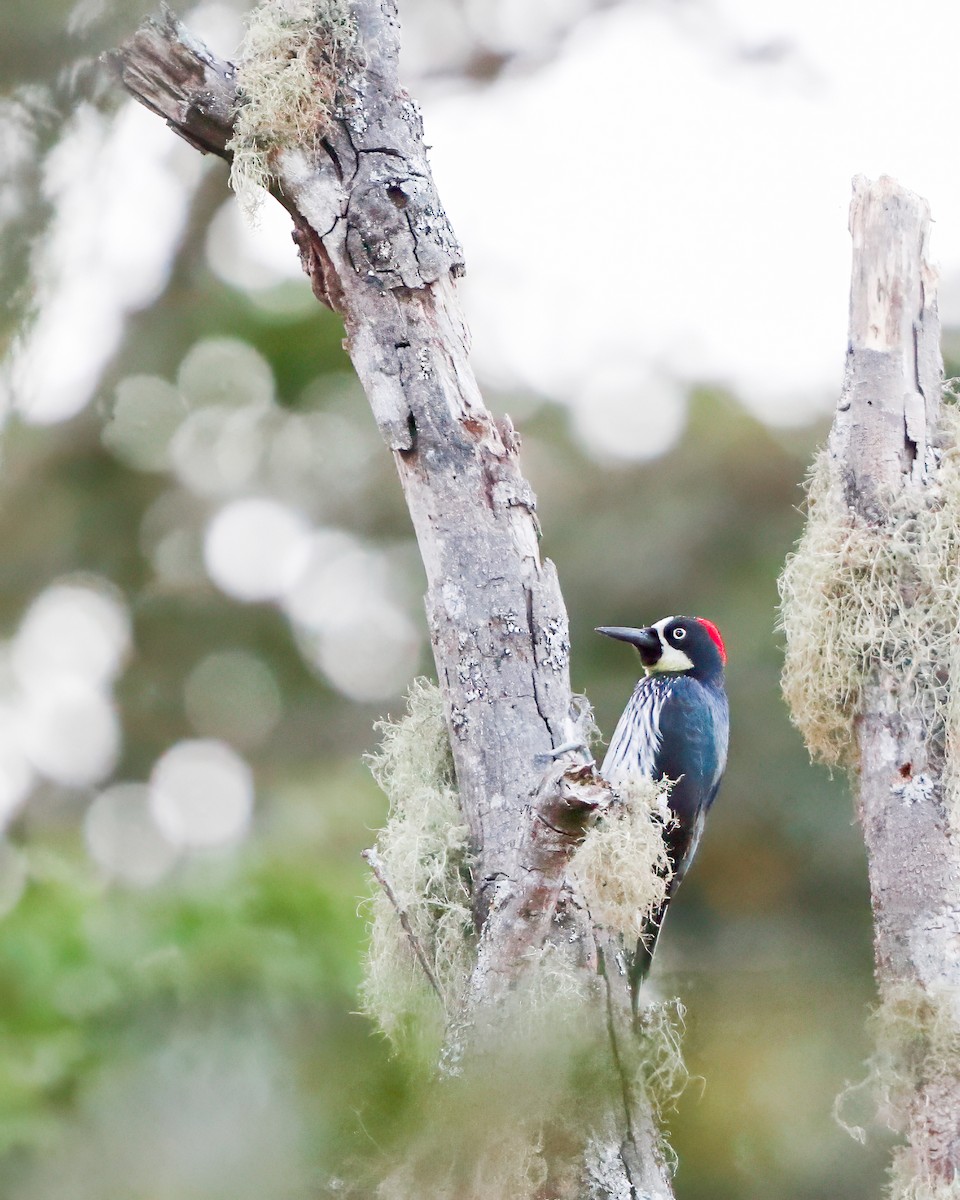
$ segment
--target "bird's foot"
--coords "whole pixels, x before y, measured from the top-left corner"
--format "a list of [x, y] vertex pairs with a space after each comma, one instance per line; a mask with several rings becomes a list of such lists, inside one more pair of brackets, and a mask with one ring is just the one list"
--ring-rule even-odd
[[551, 761], [555, 761], [565, 754], [581, 754], [585, 760], [585, 765], [595, 765], [595, 760], [590, 748], [583, 740], [569, 740], [543, 754], [536, 756], [537, 765], [544, 766]]

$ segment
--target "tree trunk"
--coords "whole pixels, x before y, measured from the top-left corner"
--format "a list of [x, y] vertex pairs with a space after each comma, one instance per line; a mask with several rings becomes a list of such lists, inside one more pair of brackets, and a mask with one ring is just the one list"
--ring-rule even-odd
[[[549, 931], [564, 869], [593, 813], [611, 800], [587, 766], [588, 754], [574, 752], [570, 769], [543, 774], [553, 750], [578, 736], [571, 712], [567, 618], [554, 567], [539, 557], [535, 498], [518, 465], [519, 440], [507, 419], [496, 423], [484, 405], [468, 361], [468, 338], [456, 291], [463, 259], [433, 186], [417, 110], [398, 83], [398, 26], [393, 0], [356, 0], [350, 8], [358, 39], [353, 65], [320, 136], [274, 150], [270, 162], [273, 190], [293, 218], [301, 259], [318, 298], [343, 316], [346, 345], [397, 468], [429, 580], [426, 607], [462, 806], [478, 865], [474, 878], [474, 909], [482, 940], [470, 1004], [489, 1010]], [[199, 45], [168, 12], [146, 24], [111, 59], [125, 87], [196, 147], [228, 159], [240, 97], [235, 69]], [[672, 1192], [649, 1103], [626, 1076], [627, 1047], [612, 1045], [623, 1084], [615, 1130], [596, 1136], [574, 1194], [593, 1197], [669, 1198]], [[573, 834], [548, 845], [536, 834], [559, 802], [572, 817]], [[611, 998], [610, 1038], [624, 1037], [622, 999]], [[314, 35], [321, 51], [330, 32], [319, 23]], [[474, 1020], [467, 1011], [460, 1032]]]
[[811, 487], [807, 531], [784, 575], [785, 692], [812, 751], [851, 767], [867, 852], [875, 927], [876, 974], [882, 1003], [877, 1016], [878, 1046], [872, 1065], [883, 1118], [907, 1135], [892, 1172], [894, 1197], [955, 1197], [960, 1168], [960, 852], [956, 835], [956, 730], [958, 674], [958, 491], [955, 410], [941, 406], [941, 366], [934, 272], [927, 258], [930, 218], [927, 204], [885, 177], [875, 183], [856, 179], [850, 217], [853, 253], [849, 343], [844, 383], [829, 441]]

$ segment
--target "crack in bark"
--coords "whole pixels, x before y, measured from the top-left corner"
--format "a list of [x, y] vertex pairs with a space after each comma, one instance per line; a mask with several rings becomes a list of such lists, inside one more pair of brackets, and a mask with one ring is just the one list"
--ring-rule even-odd
[[[631, 1089], [627, 1071], [620, 1050], [618, 1033], [614, 1013], [614, 1004], [609, 969], [604, 948], [599, 948], [598, 952], [601, 959], [601, 974], [604, 984], [607, 1026], [612, 1056], [620, 1084], [625, 1128], [628, 1142], [632, 1143], [634, 1139], [634, 1132], [631, 1097]], [[631, 1176], [629, 1163], [624, 1156], [624, 1167], [631, 1185], [631, 1194], [636, 1197], [636, 1187]]]

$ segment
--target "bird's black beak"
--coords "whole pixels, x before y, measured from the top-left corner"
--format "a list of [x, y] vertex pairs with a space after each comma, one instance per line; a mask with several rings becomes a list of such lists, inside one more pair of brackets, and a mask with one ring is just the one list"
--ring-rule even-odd
[[638, 649], [644, 667], [653, 667], [662, 655], [662, 644], [657, 630], [649, 627], [640, 629], [625, 627], [598, 627], [595, 631], [603, 635], [632, 644]]

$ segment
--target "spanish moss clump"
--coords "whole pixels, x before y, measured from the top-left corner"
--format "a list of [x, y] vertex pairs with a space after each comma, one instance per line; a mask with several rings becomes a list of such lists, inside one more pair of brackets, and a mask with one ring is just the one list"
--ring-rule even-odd
[[953, 1180], [918, 1179], [916, 1172], [916, 1164], [908, 1147], [899, 1147], [894, 1150], [892, 1165], [889, 1174], [889, 1186], [887, 1194], [890, 1200], [960, 1200], [960, 1182]]
[[356, 27], [347, 0], [265, 0], [250, 14], [238, 64], [237, 81], [244, 100], [237, 110], [233, 136], [227, 147], [232, 153], [231, 184], [249, 217], [254, 216], [275, 172], [274, 161], [278, 152], [299, 146], [310, 151], [329, 129], [339, 93], [359, 62], [359, 47]]
[[526, 1024], [531, 1034], [544, 1024], [545, 1014], [549, 1014], [547, 1021], [554, 1037], [568, 1020], [580, 1026], [589, 1019], [585, 1011], [589, 1006], [599, 1012], [594, 1003], [600, 999], [600, 980], [598, 975], [585, 971], [566, 944], [547, 941], [530, 955], [525, 970], [507, 1001], [505, 1014], [512, 1027], [522, 1030]]
[[622, 804], [590, 829], [572, 859], [571, 867], [594, 923], [630, 941], [636, 941], [644, 932], [648, 919], [663, 903], [670, 877], [670, 867], [663, 836], [664, 829], [670, 818], [666, 800], [670, 785], [642, 779], [621, 791]]
[[[834, 1112], [840, 1124], [858, 1141], [865, 1142], [866, 1130], [843, 1119], [847, 1103], [857, 1092], [865, 1092], [875, 1099], [880, 1119], [894, 1132], [905, 1132], [910, 1120], [910, 1112], [921, 1092], [953, 1091], [960, 1061], [960, 1016], [957, 998], [951, 988], [933, 996], [917, 985], [903, 984], [887, 988], [882, 1002], [867, 1023], [874, 1037], [875, 1049], [868, 1062], [868, 1075], [862, 1082], [846, 1089], [837, 1099]], [[910, 1146], [902, 1146], [895, 1151], [889, 1193], [890, 1200], [960, 1200], [958, 1184], [923, 1179]]]
[[685, 1030], [685, 1007], [678, 997], [649, 1004], [638, 1013], [637, 1034], [640, 1046], [641, 1074], [640, 1085], [660, 1116], [673, 1107], [689, 1083], [689, 1074], [682, 1052], [682, 1041]]
[[960, 688], [949, 681], [960, 681], [960, 455], [957, 448], [960, 414], [956, 405], [945, 408], [940, 468], [933, 483], [924, 488], [908, 488], [888, 505], [883, 522], [871, 524], [853, 512], [846, 502], [836, 464], [826, 449], [819, 454], [808, 485], [806, 529], [795, 553], [788, 560], [781, 579], [781, 623], [787, 639], [782, 687], [795, 724], [801, 730], [811, 755], [831, 765], [855, 766], [854, 722], [862, 710], [864, 693], [880, 664], [894, 664], [899, 678], [898, 704], [922, 714], [931, 748], [947, 755], [947, 795], [956, 796], [960, 758]]
[[608, 1046], [605, 1011], [598, 997], [598, 978], [573, 970], [563, 947], [546, 947], [506, 998], [488, 1029], [474, 1030], [477, 1039], [455, 1073], [436, 1080], [419, 1107], [417, 1126], [403, 1141], [402, 1160], [387, 1172], [377, 1191], [380, 1200], [488, 1200], [503, 1197], [518, 1200], [579, 1196], [578, 1183], [583, 1170], [583, 1155], [591, 1129], [603, 1126], [621, 1101], [621, 1087]]
[[433, 1051], [439, 1046], [447, 1016], [456, 1010], [472, 964], [475, 942], [470, 883], [470, 857], [453, 774], [453, 766], [439, 689], [422, 678], [410, 686], [407, 715], [397, 722], [382, 722], [381, 751], [369, 760], [373, 774], [390, 801], [388, 822], [378, 836], [377, 847], [386, 877], [424, 955], [441, 993], [438, 999], [390, 900], [378, 887], [371, 899], [370, 945], [362, 988], [362, 1006], [397, 1047], [425, 1038]]
[[910, 983], [886, 987], [882, 1002], [870, 1018], [876, 1048], [869, 1063], [870, 1075], [876, 1090], [880, 1115], [891, 1129], [903, 1130], [905, 1114], [922, 1088], [930, 1089], [940, 1079], [952, 1089], [960, 1060], [960, 1026], [958, 1022], [957, 997], [948, 990], [940, 997]]
[[[454, 1160], [449, 1142], [441, 1144], [430, 1137], [422, 1138], [423, 1148], [416, 1146], [405, 1162], [384, 1179], [377, 1190], [378, 1200], [419, 1200], [427, 1194], [433, 1200], [484, 1200], [488, 1197], [509, 1197], [513, 1200], [533, 1200], [541, 1194], [548, 1177], [541, 1140], [523, 1122], [498, 1128], [472, 1160], [465, 1162], [462, 1155]], [[451, 1133], [459, 1133], [463, 1126]]]
[[[501, 1196], [527, 1200], [582, 1195], [588, 1141], [602, 1147], [609, 1127], [615, 1148], [626, 1081], [661, 1111], [669, 1108], [687, 1080], [680, 1050], [683, 1009], [678, 1003], [650, 1005], [640, 1013], [637, 1039], [623, 1060], [611, 1053], [604, 980], [584, 966], [582, 949], [558, 924], [553, 936], [534, 951], [493, 1013], [473, 1013], [467, 1047], [453, 1069], [422, 1076], [423, 1093], [402, 1144], [402, 1157], [381, 1169], [378, 1200], [483, 1200]], [[383, 724], [381, 749], [370, 764], [390, 803], [388, 823], [377, 839], [378, 865], [393, 894], [393, 903], [378, 884], [371, 900], [371, 939], [362, 991], [363, 1007], [395, 1045], [433, 1068], [451, 1026], [469, 1009], [468, 986], [476, 955], [467, 831], [461, 817], [440, 693], [434, 684], [419, 679], [410, 690], [406, 716]], [[649, 784], [629, 791], [621, 810], [590, 834], [573, 861], [594, 921], [634, 939], [663, 897], [668, 869], [662, 835], [666, 812], [664, 788]], [[441, 994], [437, 997], [397, 911], [401, 910]]]

